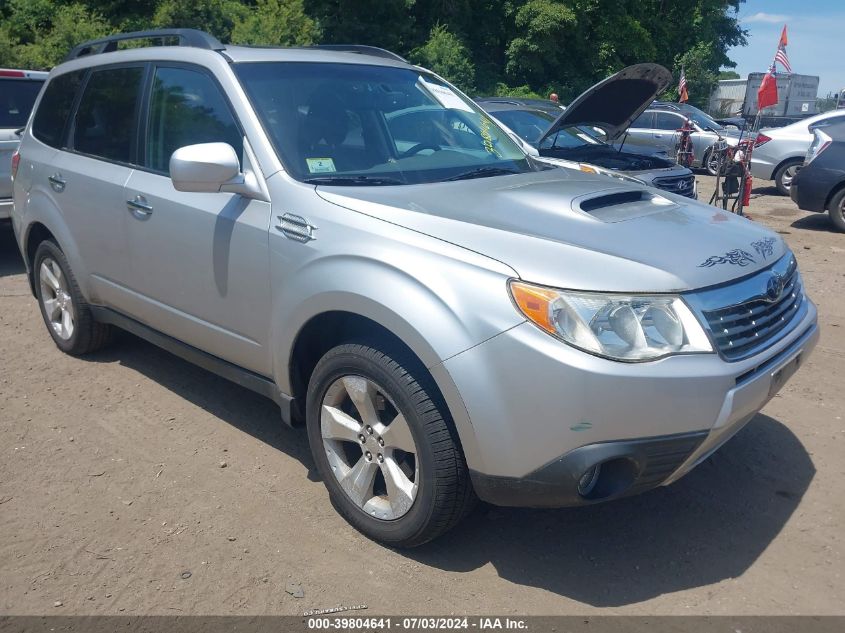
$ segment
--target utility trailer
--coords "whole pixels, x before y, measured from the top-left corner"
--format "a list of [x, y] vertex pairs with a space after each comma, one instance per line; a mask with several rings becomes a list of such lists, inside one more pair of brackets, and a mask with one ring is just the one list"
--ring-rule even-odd
[[[777, 77], [778, 101], [776, 105], [766, 108], [761, 113], [761, 127], [779, 127], [813, 115], [817, 113], [816, 103], [819, 81], [819, 76], [779, 73]], [[709, 113], [716, 118], [724, 118], [734, 116], [741, 116], [751, 122], [758, 114], [757, 95], [765, 73], [756, 72], [749, 74], [746, 79], [732, 79], [719, 81], [711, 94], [709, 105]]]

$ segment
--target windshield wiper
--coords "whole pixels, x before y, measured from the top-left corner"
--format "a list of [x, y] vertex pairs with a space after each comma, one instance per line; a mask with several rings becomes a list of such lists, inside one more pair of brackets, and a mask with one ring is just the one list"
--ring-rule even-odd
[[407, 182], [399, 179], [390, 177], [360, 175], [358, 176], [323, 176], [304, 179], [303, 182], [316, 185], [362, 186], [399, 185], [407, 184]]
[[491, 176], [516, 174], [521, 172], [516, 170], [499, 167], [481, 167], [461, 173], [449, 178], [447, 178], [442, 182], [450, 181], [454, 181], [485, 177]]

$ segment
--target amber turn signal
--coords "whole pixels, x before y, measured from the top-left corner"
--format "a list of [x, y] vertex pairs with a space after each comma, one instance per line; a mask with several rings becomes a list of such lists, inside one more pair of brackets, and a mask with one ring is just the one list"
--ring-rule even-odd
[[520, 311], [531, 321], [553, 335], [557, 331], [551, 319], [550, 305], [560, 295], [557, 291], [513, 281], [510, 285], [511, 294]]

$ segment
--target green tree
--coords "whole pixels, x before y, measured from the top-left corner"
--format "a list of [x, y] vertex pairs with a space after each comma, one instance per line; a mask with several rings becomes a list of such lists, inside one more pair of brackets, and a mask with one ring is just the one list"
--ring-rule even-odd
[[580, 48], [577, 35], [579, 26], [578, 15], [568, 3], [551, 0], [529, 0], [517, 9], [514, 16], [515, 35], [506, 48], [506, 76], [516, 84], [524, 83], [536, 89], [547, 86], [550, 82], [564, 82], [575, 79], [581, 71], [579, 64], [571, 62], [578, 59], [576, 52]]
[[232, 32], [236, 24], [249, 18], [249, 8], [236, 0], [161, 0], [152, 17], [152, 25], [156, 28], [196, 28], [210, 33], [222, 41], [227, 42], [231, 41]]
[[34, 69], [48, 69], [60, 62], [75, 44], [108, 34], [113, 30], [103, 17], [78, 3], [65, 5], [56, 10], [55, 3], [49, 0], [10, 0], [6, 8], [9, 12], [0, 29], [0, 66]]
[[421, 47], [412, 52], [411, 57], [415, 62], [428, 68], [439, 74], [457, 86], [465, 92], [472, 94], [475, 90], [475, 68], [470, 58], [468, 50], [459, 37], [452, 33], [444, 25], [438, 25], [433, 28], [427, 42]]
[[413, 47], [414, 24], [410, 10], [415, 0], [309, 0], [306, 5], [306, 10], [315, 20], [322, 35], [322, 42], [330, 44], [359, 44], [372, 45], [407, 54]]
[[317, 31], [315, 21], [305, 14], [303, 0], [257, 0], [257, 4], [246, 15], [237, 17], [232, 30], [232, 42], [239, 44], [256, 44], [289, 46], [313, 44], [317, 38]]

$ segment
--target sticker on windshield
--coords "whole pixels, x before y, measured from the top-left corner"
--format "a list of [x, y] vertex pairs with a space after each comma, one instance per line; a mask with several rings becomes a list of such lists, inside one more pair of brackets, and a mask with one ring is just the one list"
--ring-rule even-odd
[[468, 112], [473, 112], [472, 108], [467, 105], [453, 90], [447, 86], [433, 83], [426, 81], [423, 77], [419, 77], [419, 81], [426, 90], [445, 108], [462, 110]]
[[332, 158], [306, 158], [306, 162], [310, 173], [322, 173], [337, 172]]

